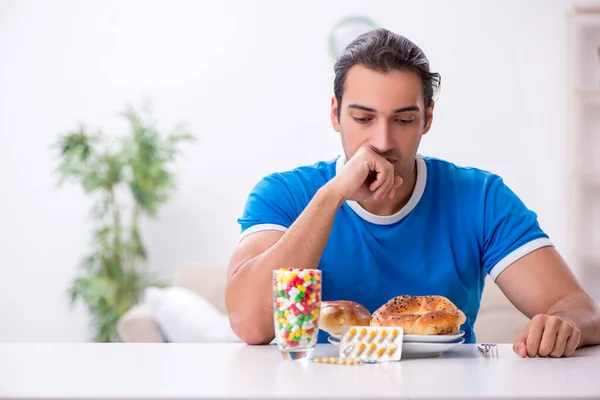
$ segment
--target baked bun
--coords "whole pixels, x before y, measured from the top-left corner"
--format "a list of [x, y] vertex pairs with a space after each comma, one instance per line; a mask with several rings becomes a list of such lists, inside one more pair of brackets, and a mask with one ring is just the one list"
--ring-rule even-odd
[[371, 314], [363, 305], [352, 301], [340, 300], [338, 301], [322, 301], [321, 304], [319, 325], [319, 329], [324, 331], [332, 335], [340, 335], [343, 325], [349, 325], [370, 326]]
[[374, 312], [371, 319], [370, 325], [375, 326], [394, 326], [403, 328], [404, 334], [429, 335], [433, 335], [454, 334], [459, 332], [460, 326], [466, 322], [466, 318], [463, 312], [459, 309], [449, 300], [442, 296], [399, 296], [391, 299]]

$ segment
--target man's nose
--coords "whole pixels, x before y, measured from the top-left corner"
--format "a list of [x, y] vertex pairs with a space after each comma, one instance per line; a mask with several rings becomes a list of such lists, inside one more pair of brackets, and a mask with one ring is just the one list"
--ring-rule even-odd
[[371, 146], [373, 148], [381, 154], [385, 153], [392, 149], [393, 149], [393, 144], [390, 127], [387, 123], [382, 123], [375, 127], [373, 132], [369, 143]]

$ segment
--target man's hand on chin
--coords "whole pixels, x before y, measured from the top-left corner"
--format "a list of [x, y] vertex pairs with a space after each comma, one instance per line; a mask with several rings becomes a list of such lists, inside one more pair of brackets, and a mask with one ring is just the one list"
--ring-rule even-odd
[[581, 338], [581, 332], [573, 323], [562, 317], [555, 315], [549, 315], [539, 314], [534, 316], [526, 327], [517, 337], [513, 345], [513, 349], [520, 357], [533, 357], [537, 356], [544, 357], [570, 357], [579, 346]]

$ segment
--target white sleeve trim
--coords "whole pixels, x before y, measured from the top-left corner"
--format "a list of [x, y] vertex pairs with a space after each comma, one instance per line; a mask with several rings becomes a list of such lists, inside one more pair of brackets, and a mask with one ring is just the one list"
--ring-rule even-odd
[[238, 243], [243, 239], [248, 236], [254, 233], [262, 231], [270, 230], [274, 230], [283, 232], [287, 231], [288, 228], [285, 227], [281, 225], [273, 224], [259, 224], [252, 226], [247, 229], [243, 231], [238, 240]]
[[490, 270], [489, 274], [494, 281], [505, 269], [518, 260], [528, 254], [540, 248], [554, 245], [548, 238], [538, 238], [523, 245], [510, 253], [501, 260]]

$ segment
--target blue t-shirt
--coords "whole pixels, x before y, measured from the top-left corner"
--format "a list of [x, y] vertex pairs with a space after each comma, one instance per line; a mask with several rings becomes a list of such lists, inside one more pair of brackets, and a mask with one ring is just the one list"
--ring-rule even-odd
[[[514, 192], [509, 189], [497, 175], [474, 168], [461, 167], [439, 159], [417, 156], [417, 180], [413, 194], [404, 208], [393, 216], [379, 216], [369, 213], [356, 202], [348, 201], [337, 212], [331, 232], [318, 267], [322, 272], [322, 300], [350, 300], [360, 303], [372, 312], [392, 298], [401, 295], [441, 295], [446, 297], [465, 313], [467, 320], [461, 329], [465, 331], [465, 343], [476, 342], [473, 328], [478, 312], [486, 274], [495, 279], [504, 269], [523, 256], [541, 247], [553, 245], [539, 226], [536, 214], [528, 209]], [[284, 231], [291, 226], [319, 189], [336, 175], [336, 171], [343, 167], [344, 157], [269, 175], [263, 179], [252, 189], [239, 222], [242, 230], [241, 238], [258, 231], [273, 229]], [[319, 342], [326, 342], [327, 334], [320, 332]]]

